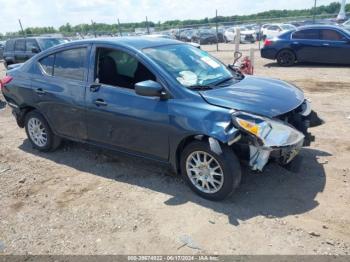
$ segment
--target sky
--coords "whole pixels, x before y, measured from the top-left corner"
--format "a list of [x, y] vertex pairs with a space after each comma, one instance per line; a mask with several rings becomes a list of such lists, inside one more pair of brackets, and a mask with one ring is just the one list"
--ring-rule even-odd
[[[109, 0], [0, 0], [0, 33], [19, 31], [18, 19], [20, 18], [24, 28], [29, 27], [52, 26], [56, 28], [68, 22], [73, 25], [84, 23], [91, 23], [91, 19], [96, 22], [107, 23], [116, 23], [118, 17], [121, 22], [137, 22], [144, 21], [147, 15], [149, 20], [154, 22], [178, 19], [196, 19], [215, 16], [215, 9], [218, 9], [218, 13], [223, 16], [253, 14], [253, 13], [275, 9], [301, 9], [313, 7], [314, 0], [211, 0]], [[317, 0], [319, 5], [324, 4], [328, 4], [338, 0]]]

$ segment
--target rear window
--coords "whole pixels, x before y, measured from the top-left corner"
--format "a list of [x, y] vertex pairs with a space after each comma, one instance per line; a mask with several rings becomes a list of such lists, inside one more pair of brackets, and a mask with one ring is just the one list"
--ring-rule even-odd
[[306, 30], [296, 31], [295, 34], [294, 32], [292, 38], [295, 39], [313, 40], [319, 40], [320, 38], [320, 34], [319, 30], [313, 29], [310, 29]]
[[23, 39], [18, 39], [17, 41], [16, 39], [15, 47], [15, 51], [25, 51], [25, 40]]
[[9, 40], [7, 41], [6, 42], [5, 47], [5, 51], [7, 52], [14, 51], [14, 45], [15, 41], [13, 40]]
[[48, 75], [60, 77], [75, 80], [83, 81], [84, 79], [85, 67], [85, 63], [87, 52], [86, 48], [75, 48], [77, 49], [72, 49], [56, 53], [46, 57], [42, 58], [39, 62], [44, 72]]
[[84, 79], [84, 75], [85, 67], [84, 67], [86, 55], [86, 48], [80, 48], [78, 49], [73, 49], [61, 52], [56, 54], [54, 68], [54, 76], [57, 76], [71, 79], [83, 81]]
[[340, 41], [344, 40], [345, 36], [340, 33], [337, 31], [329, 29], [324, 29], [322, 30], [321, 31], [321, 38], [322, 40], [333, 41]]

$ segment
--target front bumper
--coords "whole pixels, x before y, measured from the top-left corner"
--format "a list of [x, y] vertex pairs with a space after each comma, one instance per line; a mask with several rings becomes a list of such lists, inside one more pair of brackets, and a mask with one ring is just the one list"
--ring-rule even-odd
[[279, 147], [268, 147], [249, 145], [250, 153], [250, 157], [249, 164], [252, 170], [257, 170], [262, 171], [264, 167], [270, 159], [274, 160], [282, 165], [287, 165], [297, 156], [301, 149], [304, 143], [304, 137], [301, 137], [301, 139], [295, 142], [295, 144]]
[[306, 99], [303, 104], [291, 112], [277, 117], [278, 120], [283, 122], [290, 127], [294, 129], [294, 133], [297, 134], [293, 140], [293, 142], [287, 145], [282, 145], [276, 144], [270, 145], [267, 143], [258, 143], [253, 139], [249, 145], [249, 164], [252, 169], [262, 171], [264, 167], [270, 159], [274, 160], [281, 165], [287, 165], [297, 156], [303, 146], [308, 146], [316, 139], [312, 134], [308, 132], [308, 128], [318, 126], [324, 123], [324, 121], [318, 117], [318, 115], [312, 110], [309, 102]]

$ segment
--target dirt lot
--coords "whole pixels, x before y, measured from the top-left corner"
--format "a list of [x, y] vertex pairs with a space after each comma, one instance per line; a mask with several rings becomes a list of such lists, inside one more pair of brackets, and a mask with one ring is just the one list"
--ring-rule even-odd
[[[17, 127], [8, 106], [0, 110], [0, 253], [15, 254], [205, 254], [350, 254], [350, 71], [350, 67], [340, 67], [313, 65], [301, 65], [290, 68], [280, 68], [270, 61], [261, 59], [256, 53], [256, 74], [290, 81], [301, 87], [312, 100], [314, 108], [327, 123], [312, 130], [318, 140], [309, 148], [303, 149], [301, 153], [304, 159], [301, 170], [295, 174], [271, 163], [261, 175], [245, 169], [241, 188], [229, 199], [217, 203], [204, 200], [192, 193], [179, 177], [166, 167], [147, 161], [114, 154], [81, 144], [66, 142], [57, 152], [44, 154], [33, 150], [26, 138], [24, 130]], [[212, 53], [227, 63], [231, 61], [232, 52], [222, 51]], [[233, 48], [227, 45], [220, 49]], [[204, 48], [214, 50], [214, 46]]]

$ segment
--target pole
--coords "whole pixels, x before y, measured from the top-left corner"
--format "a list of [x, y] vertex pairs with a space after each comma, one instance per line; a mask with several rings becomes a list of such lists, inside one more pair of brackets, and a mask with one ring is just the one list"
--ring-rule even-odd
[[147, 33], [149, 36], [150, 33], [148, 21], [148, 17], [146, 15], [146, 23]]
[[118, 26], [120, 37], [122, 37], [121, 25], [120, 24], [119, 18], [117, 20], [118, 22]]
[[261, 46], [262, 34], [262, 25], [260, 21], [259, 26], [259, 41], [258, 42], [259, 46], [259, 50], [261, 50]]
[[97, 38], [96, 29], [95, 28], [95, 24], [93, 20], [91, 20], [92, 25], [95, 38]]
[[215, 18], [216, 24], [216, 50], [219, 51], [219, 45], [218, 30], [218, 12], [216, 8], [216, 20]]
[[316, 15], [316, 10], [317, 4], [317, 0], [314, 0], [314, 5], [313, 18], [313, 22], [315, 25]]
[[343, 22], [341, 21], [345, 21], [347, 17], [346, 16], [346, 0], [342, 0], [341, 6], [338, 16], [337, 15], [337, 20]]
[[26, 35], [23, 29], [23, 27], [20, 19], [18, 19], [21, 30], [22, 33], [25, 38], [26, 36]]
[[237, 58], [239, 50], [240, 44], [241, 35], [240, 34], [240, 28], [238, 27], [234, 30], [236, 31], [235, 40], [234, 38], [235, 46], [235, 59]]

